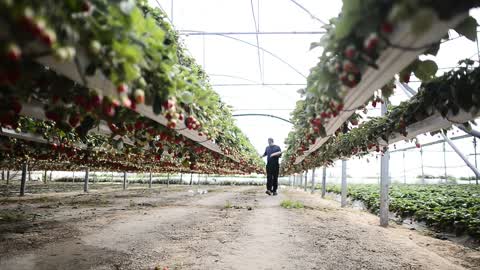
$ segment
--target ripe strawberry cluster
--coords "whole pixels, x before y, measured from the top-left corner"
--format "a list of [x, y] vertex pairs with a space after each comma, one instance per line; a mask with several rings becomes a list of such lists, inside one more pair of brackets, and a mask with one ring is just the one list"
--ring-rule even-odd
[[20, 102], [14, 97], [0, 97], [0, 101], [3, 105], [0, 109], [0, 126], [3, 126], [15, 129], [18, 127], [18, 116], [22, 109], [22, 106]]
[[[330, 72], [338, 74], [338, 77], [342, 84], [350, 88], [354, 88], [360, 81], [362, 77], [360, 65], [365, 62], [369, 65], [373, 65], [374, 59], [377, 57], [381, 41], [378, 33], [374, 32], [368, 35], [364, 40], [362, 45], [351, 44], [346, 46], [341, 57], [330, 66]], [[381, 25], [381, 33], [388, 34], [393, 33], [393, 24], [386, 22]]]
[[136, 109], [137, 104], [144, 104], [145, 100], [145, 94], [144, 90], [139, 88], [134, 91], [131, 93], [129, 86], [125, 83], [120, 83], [117, 87], [117, 92], [118, 92], [121, 103], [124, 107], [129, 108], [133, 110], [137, 110]]

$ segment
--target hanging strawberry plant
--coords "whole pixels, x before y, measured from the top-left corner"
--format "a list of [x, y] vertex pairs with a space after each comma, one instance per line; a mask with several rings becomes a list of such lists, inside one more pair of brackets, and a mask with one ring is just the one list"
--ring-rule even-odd
[[[439, 49], [440, 39], [415, 47], [402, 46], [396, 43], [402, 41], [399, 36], [407, 37], [406, 33], [419, 38], [428, 33], [435, 23], [458, 19], [458, 23], [454, 23], [456, 31], [472, 40], [476, 40], [476, 20], [466, 15], [460, 15], [461, 20], [454, 17], [466, 12], [470, 9], [479, 6], [478, 1], [408, 1], [404, 0], [388, 1], [374, 0], [370, 1], [344, 1], [342, 11], [338, 17], [330, 20], [330, 24], [324, 26], [327, 33], [323, 36], [320, 41], [312, 44], [312, 48], [320, 46], [323, 50], [319, 63], [312, 68], [307, 80], [307, 85], [305, 89], [300, 90], [305, 99], [299, 102], [292, 118], [295, 133], [289, 137], [289, 143], [295, 141], [295, 155], [301, 156], [322, 138], [333, 135], [335, 130], [327, 131], [327, 127], [332, 126], [332, 122], [338, 121], [339, 131], [346, 130], [345, 125], [341, 125], [353, 112], [362, 108], [362, 106], [345, 108], [346, 97], [350, 97], [350, 104], [353, 96], [361, 96], [361, 94], [353, 94], [367, 74], [369, 82], [377, 81], [384, 78], [372, 78], [372, 70], [388, 70], [392, 64], [384, 63], [382, 59], [386, 58], [385, 53], [392, 53], [392, 49], [399, 51], [430, 54], [435, 55]], [[412, 73], [421, 80], [426, 82], [433, 79], [438, 68], [435, 62], [428, 60], [422, 61], [417, 58], [411, 63], [406, 63], [397, 70], [401, 81], [408, 82]], [[389, 89], [388, 85], [377, 87], [382, 89], [383, 95], [388, 96]], [[377, 91], [366, 86], [362, 86], [363, 91]], [[401, 56], [397, 56], [396, 62], [402, 61]], [[378, 102], [378, 98], [373, 98], [373, 104]], [[352, 119], [355, 123], [355, 114]], [[360, 102], [367, 101], [362, 98]], [[341, 115], [341, 119], [336, 118]]]
[[[480, 113], [480, 69], [477, 62], [470, 60], [461, 60], [457, 68], [446, 73], [439, 77], [423, 83], [415, 96], [395, 107], [390, 107], [385, 116], [381, 117], [372, 117], [355, 128], [350, 129], [330, 138], [320, 149], [313, 153], [300, 164], [296, 166], [294, 165], [296, 153], [292, 151], [298, 144], [293, 132], [289, 137], [290, 147], [285, 156], [282, 166], [285, 174], [297, 172], [317, 167], [330, 165], [336, 160], [365, 155], [371, 151], [382, 152], [386, 150], [390, 140], [397, 137], [404, 138], [408, 136], [407, 128], [413, 124], [420, 122], [435, 114], [439, 114], [448, 120], [453, 118], [461, 112], [466, 112], [470, 119], [474, 119]], [[469, 122], [461, 123], [452, 122], [455, 124], [462, 124], [468, 129], [472, 128]], [[387, 144], [382, 145], [382, 141]]]

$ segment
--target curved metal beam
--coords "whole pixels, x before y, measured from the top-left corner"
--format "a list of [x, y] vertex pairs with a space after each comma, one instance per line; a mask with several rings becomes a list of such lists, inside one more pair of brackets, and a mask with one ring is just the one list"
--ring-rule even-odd
[[[237, 41], [253, 47], [257, 48], [275, 58], [286, 65], [291, 69], [304, 78], [308, 77], [294, 67], [289, 63], [280, 57], [264, 48], [251, 43], [241, 39], [231, 36], [222, 34], [218, 34], [218, 36], [220, 36]], [[206, 31], [190, 30], [185, 30], [188, 31], [200, 33], [202, 33]]]
[[232, 115], [233, 117], [248, 116], [256, 116], [269, 117], [278, 119], [284, 121], [288, 123], [293, 124], [292, 122], [288, 120], [281, 117], [275, 116], [276, 115], [264, 114], [259, 114], [252, 113], [248, 114], [236, 114]]

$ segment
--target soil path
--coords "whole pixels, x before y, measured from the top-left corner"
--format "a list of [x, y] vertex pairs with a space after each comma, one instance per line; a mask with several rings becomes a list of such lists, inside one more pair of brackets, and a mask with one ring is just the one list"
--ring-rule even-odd
[[[448, 241], [437, 240], [396, 225], [386, 228], [378, 227], [378, 217], [358, 210], [339, 208], [336, 202], [320, 199], [318, 195], [312, 195], [296, 190], [283, 190], [279, 196], [268, 196], [258, 187], [230, 187], [213, 189], [207, 195], [180, 190], [159, 194], [149, 193], [127, 199], [131, 208], [121, 208], [115, 200], [116, 208], [106, 208], [98, 210], [85, 209], [94, 213], [90, 218], [75, 220], [65, 219], [65, 215], [73, 209], [65, 207], [57, 209], [56, 215], [63, 230], [73, 229], [77, 232], [28, 249], [0, 254], [0, 269], [36, 269], [165, 269], [267, 269], [480, 269], [480, 251], [467, 248]], [[283, 209], [279, 204], [286, 199], [304, 202], [306, 209]], [[118, 200], [125, 200], [124, 194], [116, 196]], [[58, 233], [58, 229], [53, 228], [51, 233]], [[9, 246], [16, 243], [10, 238]]]

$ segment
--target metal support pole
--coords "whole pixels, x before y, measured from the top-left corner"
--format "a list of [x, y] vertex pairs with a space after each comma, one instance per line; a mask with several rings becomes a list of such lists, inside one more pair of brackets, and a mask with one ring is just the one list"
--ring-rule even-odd
[[423, 147], [421, 147], [420, 150], [421, 162], [421, 166], [422, 180], [422, 184], [425, 184], [424, 166], [423, 161]]
[[388, 150], [384, 154], [381, 159], [381, 171], [380, 194], [380, 225], [384, 227], [388, 226], [389, 216], [389, 186], [390, 182], [389, 175], [389, 164], [390, 154]]
[[341, 188], [341, 207], [346, 207], [347, 203], [347, 162], [346, 160], [342, 160], [342, 169]]
[[89, 185], [88, 187], [89, 181], [89, 169], [88, 166], [85, 170], [84, 186], [84, 192], [86, 192], [86, 194], [89, 190]]
[[7, 170], [6, 184], [9, 185], [10, 175], [10, 170]]
[[314, 194], [315, 190], [315, 168], [313, 168], [312, 170], [312, 174], [311, 189], [311, 194]]
[[[388, 148], [381, 157], [380, 180], [380, 226], [387, 227], [389, 219], [388, 214], [389, 216], [389, 181], [390, 183], [389, 174], [389, 164], [390, 154]], [[387, 106], [386, 102], [381, 105], [381, 115], [385, 115], [387, 111]]]
[[44, 180], [43, 178], [44, 184], [47, 184], [47, 170], [45, 170], [44, 173], [44, 178], [43, 176]]
[[304, 190], [306, 193], [307, 189], [308, 174], [308, 170], [305, 171], [304, 182]]
[[405, 151], [402, 151], [403, 161], [403, 172], [404, 184], [406, 184], [406, 171], [405, 166], [406, 168], [405, 164], [406, 166], [405, 161]]
[[170, 178], [170, 174], [168, 172], [167, 174], [167, 187], [169, 187]]
[[[474, 156], [475, 162], [475, 166], [478, 170], [477, 161], [477, 143], [476, 138], [475, 136], [473, 140], [474, 148]], [[476, 174], [476, 185], [478, 185], [479, 178]], [[477, 49], [478, 47], [478, 39], [477, 41]]]
[[22, 166], [21, 187], [20, 185], [20, 196], [24, 196], [25, 195], [26, 183], [28, 170], [28, 166], [27, 162], [24, 162]]
[[53, 171], [50, 171], [50, 174], [49, 181], [52, 182], [52, 175]]
[[149, 175], [149, 188], [152, 188], [152, 173], [150, 170]]
[[189, 185], [192, 185], [193, 181], [193, 173], [191, 173], [190, 181]]
[[5, 172], [6, 171], [2, 170], [2, 176], [1, 177], [2, 181], [5, 180]]
[[[475, 174], [477, 179], [480, 177], [480, 173], [477, 169], [477, 168], [472, 165], [468, 160], [453, 143], [445, 134], [441, 133], [441, 135], [446, 142], [447, 142], [466, 164], [474, 173]], [[417, 93], [416, 92], [416, 91], [411, 88], [406, 84], [402, 83], [398, 84], [396, 84], [401, 86], [401, 87], [409, 97]], [[477, 42], [477, 51], [479, 50], [478, 43], [478, 39]], [[423, 158], [422, 160], [422, 172], [423, 170]], [[459, 128], [463, 130], [463, 129], [460, 125]], [[479, 54], [479, 58], [480, 60], [480, 56]], [[424, 183], [424, 178], [423, 181]]]
[[75, 171], [73, 171], [72, 174], [73, 174], [72, 179], [72, 183], [76, 182], [75, 181]]
[[446, 149], [445, 142], [443, 142], [443, 148], [444, 164], [444, 170], [445, 182], [443, 183], [447, 183], [448, 178], [447, 173], [446, 157]]
[[124, 172], [123, 179], [123, 190], [126, 190], [127, 186], [127, 174], [128, 173]]
[[326, 168], [324, 165], [322, 175], [322, 188], [321, 197], [324, 198], [325, 198], [326, 192]]
[[200, 174], [196, 175], [198, 176], [197, 181], [197, 185], [200, 186], [201, 175]]
[[180, 173], [180, 184], [183, 184], [183, 173]]
[[[466, 164], [474, 173], [477, 179], [480, 177], [480, 173], [476, 167], [471, 163], [470, 162], [456, 146], [447, 136], [442, 133], [442, 135], [445, 140], [460, 157]], [[477, 181], [478, 183], [478, 180]]]

